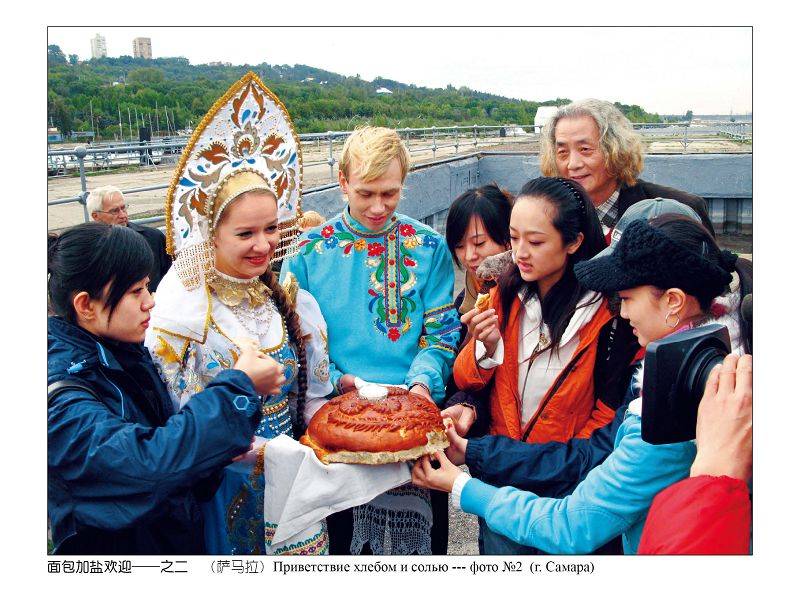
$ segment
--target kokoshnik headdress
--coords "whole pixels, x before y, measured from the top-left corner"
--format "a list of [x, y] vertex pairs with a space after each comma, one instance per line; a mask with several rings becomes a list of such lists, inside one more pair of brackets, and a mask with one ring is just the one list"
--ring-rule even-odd
[[213, 260], [212, 236], [225, 207], [243, 193], [255, 190], [267, 190], [277, 197], [280, 241], [272, 261], [279, 260], [296, 254], [297, 220], [301, 215], [302, 162], [300, 141], [287, 111], [280, 101], [253, 72], [249, 72], [233, 85], [211, 108], [194, 131], [181, 156], [166, 197], [167, 252], [175, 258], [175, 267], [182, 283], [188, 290], [199, 287]]

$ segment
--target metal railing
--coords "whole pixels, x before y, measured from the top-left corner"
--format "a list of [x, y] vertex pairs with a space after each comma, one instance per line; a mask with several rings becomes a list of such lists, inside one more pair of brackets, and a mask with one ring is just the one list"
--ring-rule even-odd
[[[52, 206], [78, 202], [83, 208], [85, 221], [90, 221], [86, 203], [88, 193], [86, 173], [117, 166], [132, 165], [153, 165], [163, 163], [165, 156], [180, 155], [189, 138], [175, 140], [103, 145], [90, 147], [78, 146], [69, 150], [48, 150], [48, 177], [63, 177], [70, 171], [77, 170], [81, 180], [81, 193], [70, 197], [48, 200], [48, 206]], [[539, 137], [525, 131], [524, 127], [513, 125], [473, 125], [463, 126], [398, 129], [412, 155], [431, 151], [435, 159], [437, 150], [453, 147], [458, 154], [460, 148], [478, 147], [482, 140], [507, 137], [528, 141]], [[304, 155], [308, 157], [304, 162], [304, 168], [320, 165], [328, 165], [330, 170], [330, 183], [337, 182], [338, 150], [352, 131], [330, 131], [323, 133], [301, 134], [300, 139]], [[124, 195], [169, 188], [168, 183], [152, 186], [121, 190]], [[163, 217], [152, 217], [134, 221], [138, 223], [158, 222]]]
[[[179, 156], [187, 142], [189, 138], [175, 138], [168, 141], [138, 142], [84, 146], [77, 146], [73, 149], [67, 150], [48, 150], [48, 178], [67, 176], [72, 171], [80, 171], [82, 165], [85, 172], [107, 170], [116, 167], [135, 165], [154, 165], [161, 164], [167, 156]], [[78, 156], [79, 149], [83, 149], [82, 156]]]
[[[114, 166], [163, 164], [167, 160], [176, 160], [189, 140], [185, 137], [157, 141], [99, 145], [90, 147], [78, 146], [69, 150], [49, 150], [47, 154], [49, 178], [63, 176], [74, 170], [78, 171], [81, 183], [81, 194], [47, 201], [48, 206], [52, 206], [78, 202], [83, 206], [84, 220], [89, 221], [86, 200], [89, 194], [86, 178], [87, 172], [109, 169]], [[502, 125], [479, 125], [397, 129], [412, 155], [431, 152], [435, 160], [437, 152], [452, 147], [456, 155], [462, 150], [476, 150], [480, 144], [538, 143], [540, 138], [540, 126], [506, 124]], [[667, 122], [663, 123], [633, 123], [634, 128], [651, 141], [659, 138], [680, 140], [685, 154], [691, 143], [723, 138], [746, 142], [752, 140], [752, 122], [711, 124], [695, 126], [687, 122]], [[337, 181], [337, 157], [341, 145], [353, 131], [330, 131], [323, 133], [300, 134], [300, 139], [304, 157], [304, 168], [328, 164], [330, 184]], [[122, 190], [124, 195], [168, 189], [168, 183]], [[164, 217], [150, 217], [133, 221], [139, 223], [159, 222]]]

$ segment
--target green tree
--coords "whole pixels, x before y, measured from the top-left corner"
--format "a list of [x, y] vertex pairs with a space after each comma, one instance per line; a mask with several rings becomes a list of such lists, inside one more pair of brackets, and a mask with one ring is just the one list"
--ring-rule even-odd
[[687, 110], [684, 117], [686, 121], [691, 121], [693, 118], [693, 111], [691, 110]]
[[[472, 90], [467, 87], [432, 89], [382, 78], [366, 81], [357, 77], [348, 77], [306, 65], [271, 65], [264, 63], [251, 67], [287, 107], [299, 131], [304, 133], [348, 129], [358, 124], [381, 122], [393, 127], [411, 127], [508, 123], [531, 124], [539, 105], [565, 105], [570, 100], [561, 98], [539, 102], [519, 100]], [[235, 81], [245, 74], [247, 66], [192, 65], [183, 57], [146, 60], [128, 56], [94, 59], [79, 64], [66, 60], [58, 46], [48, 48], [48, 106], [52, 108], [51, 98], [59, 98], [72, 117], [73, 129], [89, 128], [90, 101], [96, 127], [104, 135], [113, 134], [114, 124], [118, 125], [118, 106], [131, 110], [132, 117], [154, 114], [157, 104], [161, 121], [165, 106], [178, 123], [197, 123], [218, 97]], [[648, 113], [639, 106], [617, 105], [633, 122], [659, 121], [658, 115]], [[374, 92], [380, 87], [391, 88], [393, 95], [379, 95]], [[125, 85], [113, 86], [114, 81], [124, 81]], [[47, 115], [56, 117], [51, 109]], [[314, 81], [304, 82], [310, 76]]]
[[48, 116], [51, 117], [54, 124], [61, 132], [65, 139], [67, 137], [73, 132], [73, 125], [72, 116], [70, 111], [61, 98], [55, 98], [49, 103], [48, 110]]
[[69, 64], [74, 66], [78, 64], [78, 55], [76, 54], [70, 54], [69, 57]]
[[145, 68], [135, 69], [128, 73], [128, 84], [139, 84], [146, 87], [154, 87], [158, 86], [164, 82], [165, 78], [164, 72], [160, 69], [153, 67], [149, 67]]
[[47, 49], [48, 53], [47, 56], [48, 62], [48, 66], [53, 65], [59, 65], [68, 62], [61, 48], [57, 45], [48, 45]]

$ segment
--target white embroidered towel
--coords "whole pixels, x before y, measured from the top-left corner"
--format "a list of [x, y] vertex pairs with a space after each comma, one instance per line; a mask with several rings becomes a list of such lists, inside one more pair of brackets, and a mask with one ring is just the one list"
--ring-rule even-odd
[[264, 520], [276, 527], [271, 544], [278, 544], [320, 520], [333, 513], [368, 502], [380, 494], [410, 481], [410, 466], [406, 462], [381, 465], [358, 465], [335, 463], [326, 465], [319, 461], [311, 449], [286, 435], [280, 435], [268, 442], [264, 454], [265, 478]]

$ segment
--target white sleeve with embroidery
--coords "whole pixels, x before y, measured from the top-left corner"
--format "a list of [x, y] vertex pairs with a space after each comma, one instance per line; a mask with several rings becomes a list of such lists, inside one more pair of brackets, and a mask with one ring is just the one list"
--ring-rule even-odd
[[201, 391], [204, 387], [201, 374], [202, 368], [202, 350], [197, 343], [191, 342], [187, 344], [186, 340], [161, 332], [151, 332], [149, 329], [145, 343], [161, 377], [165, 383], [171, 400], [176, 411], [183, 407], [195, 393]]
[[329, 368], [327, 327], [318, 304], [311, 294], [305, 290], [301, 289], [297, 293], [296, 310], [299, 316], [303, 333], [310, 336], [306, 343], [307, 387], [304, 417], [307, 424], [315, 412], [327, 401], [327, 397], [333, 390]]

